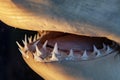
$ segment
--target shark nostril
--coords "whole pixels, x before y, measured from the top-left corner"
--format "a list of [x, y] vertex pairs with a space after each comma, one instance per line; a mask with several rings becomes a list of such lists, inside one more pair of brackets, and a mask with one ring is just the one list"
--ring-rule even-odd
[[27, 37], [25, 35], [25, 40], [23, 40], [24, 47], [23, 47], [17, 42], [18, 45], [20, 49], [19, 49], [22, 54], [26, 57], [28, 58], [27, 54], [30, 53], [32, 53], [34, 57], [35, 60], [40, 62], [44, 62], [59, 61], [75, 61], [88, 60], [93, 59], [104, 56], [113, 52], [118, 47], [116, 43], [116, 42], [113, 41], [108, 39], [105, 37], [97, 37], [87, 36], [71, 34], [68, 33], [56, 32], [49, 33], [51, 32], [48, 33], [43, 35], [44, 34], [40, 34], [41, 36], [40, 38], [39, 34], [34, 36], [33, 40], [32, 37], [29, 37], [27, 41]]

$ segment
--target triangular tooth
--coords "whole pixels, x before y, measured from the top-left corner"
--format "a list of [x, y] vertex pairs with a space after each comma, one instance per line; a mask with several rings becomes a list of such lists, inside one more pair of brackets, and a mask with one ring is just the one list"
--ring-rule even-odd
[[95, 53], [97, 53], [96, 57], [102, 56], [101, 55], [101, 54], [99, 50]]
[[34, 59], [36, 62], [44, 62], [43, 59], [38, 56], [37, 53], [33, 53]]
[[74, 55], [74, 53], [72, 49], [71, 48], [69, 55], [67, 56], [72, 57], [74, 57], [73, 53]]
[[38, 36], [34, 35], [33, 40], [34, 43], [37, 39], [36, 37]]
[[35, 44], [32, 45], [36, 46], [37, 46], [37, 45], [40, 40], [39, 40], [33, 43]]
[[52, 61], [59, 61], [59, 60], [55, 53], [53, 51], [52, 53], [52, 57], [49, 59]]
[[72, 49], [71, 48], [69, 55], [64, 59], [69, 60], [74, 60], [74, 53]]
[[53, 51], [54, 53], [59, 55], [60, 54], [58, 50], [58, 46], [57, 43], [55, 43]]
[[97, 53], [96, 56], [97, 57], [101, 56], [101, 54], [99, 50], [97, 49], [95, 45], [93, 45], [93, 49], [94, 49], [93, 53]]
[[24, 49], [27, 50], [28, 50], [27, 41], [27, 37], [25, 33], [25, 40], [22, 40], [22, 41], [24, 45]]
[[86, 49], [83, 53], [83, 55], [81, 57], [82, 60], [87, 60], [89, 56], [88, 57], [87, 52]]
[[32, 43], [32, 37], [31, 35], [28, 39], [29, 43]]
[[42, 48], [46, 50], [46, 45], [47, 47], [48, 40], [46, 40], [43, 45]]
[[37, 39], [41, 38], [40, 37], [39, 33], [37, 33]]
[[20, 49], [24, 49], [23, 48], [16, 40], [16, 43]]
[[27, 58], [28, 60], [29, 57], [23, 50], [19, 49], [19, 50], [23, 56]]
[[112, 50], [108, 44], [106, 52], [108, 53], [112, 51]]
[[103, 42], [103, 50], [106, 50], [106, 46]]
[[41, 56], [42, 54], [43, 53], [39, 50], [37, 45], [35, 46], [36, 48], [36, 52], [37, 56]]
[[94, 52], [98, 52], [98, 50], [94, 44], [93, 47]]

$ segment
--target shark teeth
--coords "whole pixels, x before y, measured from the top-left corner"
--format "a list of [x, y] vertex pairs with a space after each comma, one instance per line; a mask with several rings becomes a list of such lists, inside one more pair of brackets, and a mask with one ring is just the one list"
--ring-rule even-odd
[[58, 47], [57, 43], [55, 43], [53, 51], [55, 54], [59, 55], [58, 48]]
[[18, 44], [19, 49], [24, 49], [24, 47], [23, 47], [16, 41], [17, 46]]
[[100, 51], [97, 49], [95, 45], [93, 45], [93, 51], [94, 49], [93, 53], [96, 53], [96, 57], [100, 57], [101, 55]]
[[83, 55], [81, 57], [82, 60], [88, 60], [89, 56], [88, 57], [87, 52], [86, 49], [83, 53]]
[[43, 62], [43, 60], [40, 56], [39, 57], [37, 52], [36, 51], [34, 54], [33, 52], [34, 60], [37, 62]]
[[29, 43], [32, 43], [32, 37], [31, 35], [28, 39]]
[[29, 58], [28, 53], [24, 51], [21, 49], [19, 49], [19, 50], [23, 56], [27, 58], [28, 59]]
[[25, 40], [22, 40], [22, 41], [24, 45], [24, 49], [27, 50], [28, 50], [28, 46], [27, 39], [27, 35], [25, 35]]
[[107, 49], [106, 48], [106, 45], [103, 43], [103, 50]]
[[108, 55], [112, 50], [108, 44], [106, 52]]
[[46, 40], [43, 45], [42, 47], [45, 51], [46, 50], [46, 46], [48, 42], [48, 40]]
[[36, 55], [39, 56], [43, 55], [43, 54], [38, 48], [36, 44]]
[[[45, 41], [43, 45], [40, 43], [41, 44], [41, 48], [37, 47], [40, 45], [38, 44], [40, 41], [40, 35], [38, 34], [34, 36], [32, 40], [32, 36], [28, 37], [28, 38], [27, 40], [27, 35], [25, 35], [25, 39], [23, 40], [22, 40], [24, 47], [22, 46], [16, 41], [17, 46], [18, 44], [19, 50], [24, 57], [29, 58], [28, 54], [31, 53], [33, 53], [34, 59], [35, 61], [40, 62], [44, 62], [59, 61], [63, 61], [61, 60], [65, 61], [63, 60], [68, 61], [73, 61], [88, 60], [94, 58], [92, 59], [96, 58], [109, 54], [113, 51], [114, 51], [114, 49], [110, 47], [110, 46], [103, 43], [103, 47], [102, 49], [98, 49], [94, 44], [93, 47], [93, 51], [89, 52], [91, 51], [86, 50], [82, 51], [82, 50], [78, 53], [80, 53], [79, 56], [75, 54], [77, 53], [71, 49], [70, 48], [68, 56], [67, 53], [63, 52], [66, 54], [64, 55], [63, 55], [61, 50], [59, 50], [58, 45], [58, 43], [55, 43], [54, 46], [53, 50], [49, 50], [47, 46], [48, 44], [48, 40]], [[32, 51], [30, 51], [30, 46], [34, 47], [34, 50]], [[115, 46], [115, 42], [112, 46], [114, 47]]]
[[52, 61], [58, 61], [59, 60], [58, 57], [59, 51], [58, 53], [58, 48], [57, 43], [55, 43], [54, 48], [51, 54], [52, 54], [52, 57], [49, 59]]
[[58, 57], [57, 56], [53, 51], [52, 53], [52, 57], [49, 59], [52, 61], [59, 61]]
[[71, 49], [68, 56], [64, 59], [68, 60], [74, 60], [75, 58], [73, 50]]

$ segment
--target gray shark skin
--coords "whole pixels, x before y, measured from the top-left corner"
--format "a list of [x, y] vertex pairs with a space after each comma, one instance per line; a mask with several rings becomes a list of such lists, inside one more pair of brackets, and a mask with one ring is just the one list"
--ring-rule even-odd
[[[72, 34], [83, 35], [91, 36], [106, 37], [111, 40], [115, 41], [119, 46], [120, 42], [120, 13], [120, 1], [118, 0], [36, 0], [38, 1], [32, 0], [23, 0], [25, 1], [19, 0], [0, 0], [0, 19], [7, 24], [14, 27], [23, 29], [32, 30], [40, 32], [41, 30], [48, 31], [56, 31], [68, 33]], [[44, 63], [34, 62], [33, 57], [30, 53], [29, 55], [29, 59], [26, 59], [23, 55], [23, 58], [28, 65], [37, 73], [47, 80], [120, 80], [120, 61], [119, 54], [120, 54], [119, 50], [117, 50], [106, 56], [98, 58], [98, 59], [84, 61], [74, 62], [58, 62]]]

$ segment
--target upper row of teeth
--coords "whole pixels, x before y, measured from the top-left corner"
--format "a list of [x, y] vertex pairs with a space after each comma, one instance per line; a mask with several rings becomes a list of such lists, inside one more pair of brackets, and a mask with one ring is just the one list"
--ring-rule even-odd
[[[30, 53], [30, 50], [28, 48], [28, 44], [30, 43], [34, 42], [33, 46], [34, 46], [36, 50], [35, 51], [33, 54], [35, 62], [36, 61], [40, 62], [44, 62], [59, 61], [70, 61], [87, 60], [100, 57], [104, 55], [110, 54], [113, 50], [109, 45], [107, 45], [103, 44], [103, 49], [97, 49], [95, 45], [93, 45], [93, 50], [92, 54], [94, 54], [94, 56], [88, 55], [88, 54], [87, 50], [84, 50], [81, 56], [81, 54], [78, 55], [74, 54], [74, 53], [73, 49], [70, 49], [69, 54], [65, 56], [66, 55], [62, 56], [62, 54], [58, 49], [58, 45], [56, 42], [53, 49], [50, 53], [51, 54], [47, 55], [43, 52], [41, 50], [43, 50], [47, 52], [47, 48], [46, 46], [48, 42], [47, 40], [46, 40], [41, 49], [39, 49], [37, 45], [39, 41], [38, 38], [39, 40], [40, 36], [39, 35], [35, 35], [35, 36], [32, 41], [32, 37], [30, 37], [27, 39], [27, 37], [25, 34], [25, 40], [22, 40], [22, 41], [24, 45], [24, 47], [23, 47], [17, 42], [16, 42], [19, 47], [19, 51], [21, 52], [24, 57], [29, 58], [28, 53]], [[27, 40], [28, 40], [30, 42], [28, 43]], [[37, 40], [38, 40], [37, 42], [36, 40]]]

